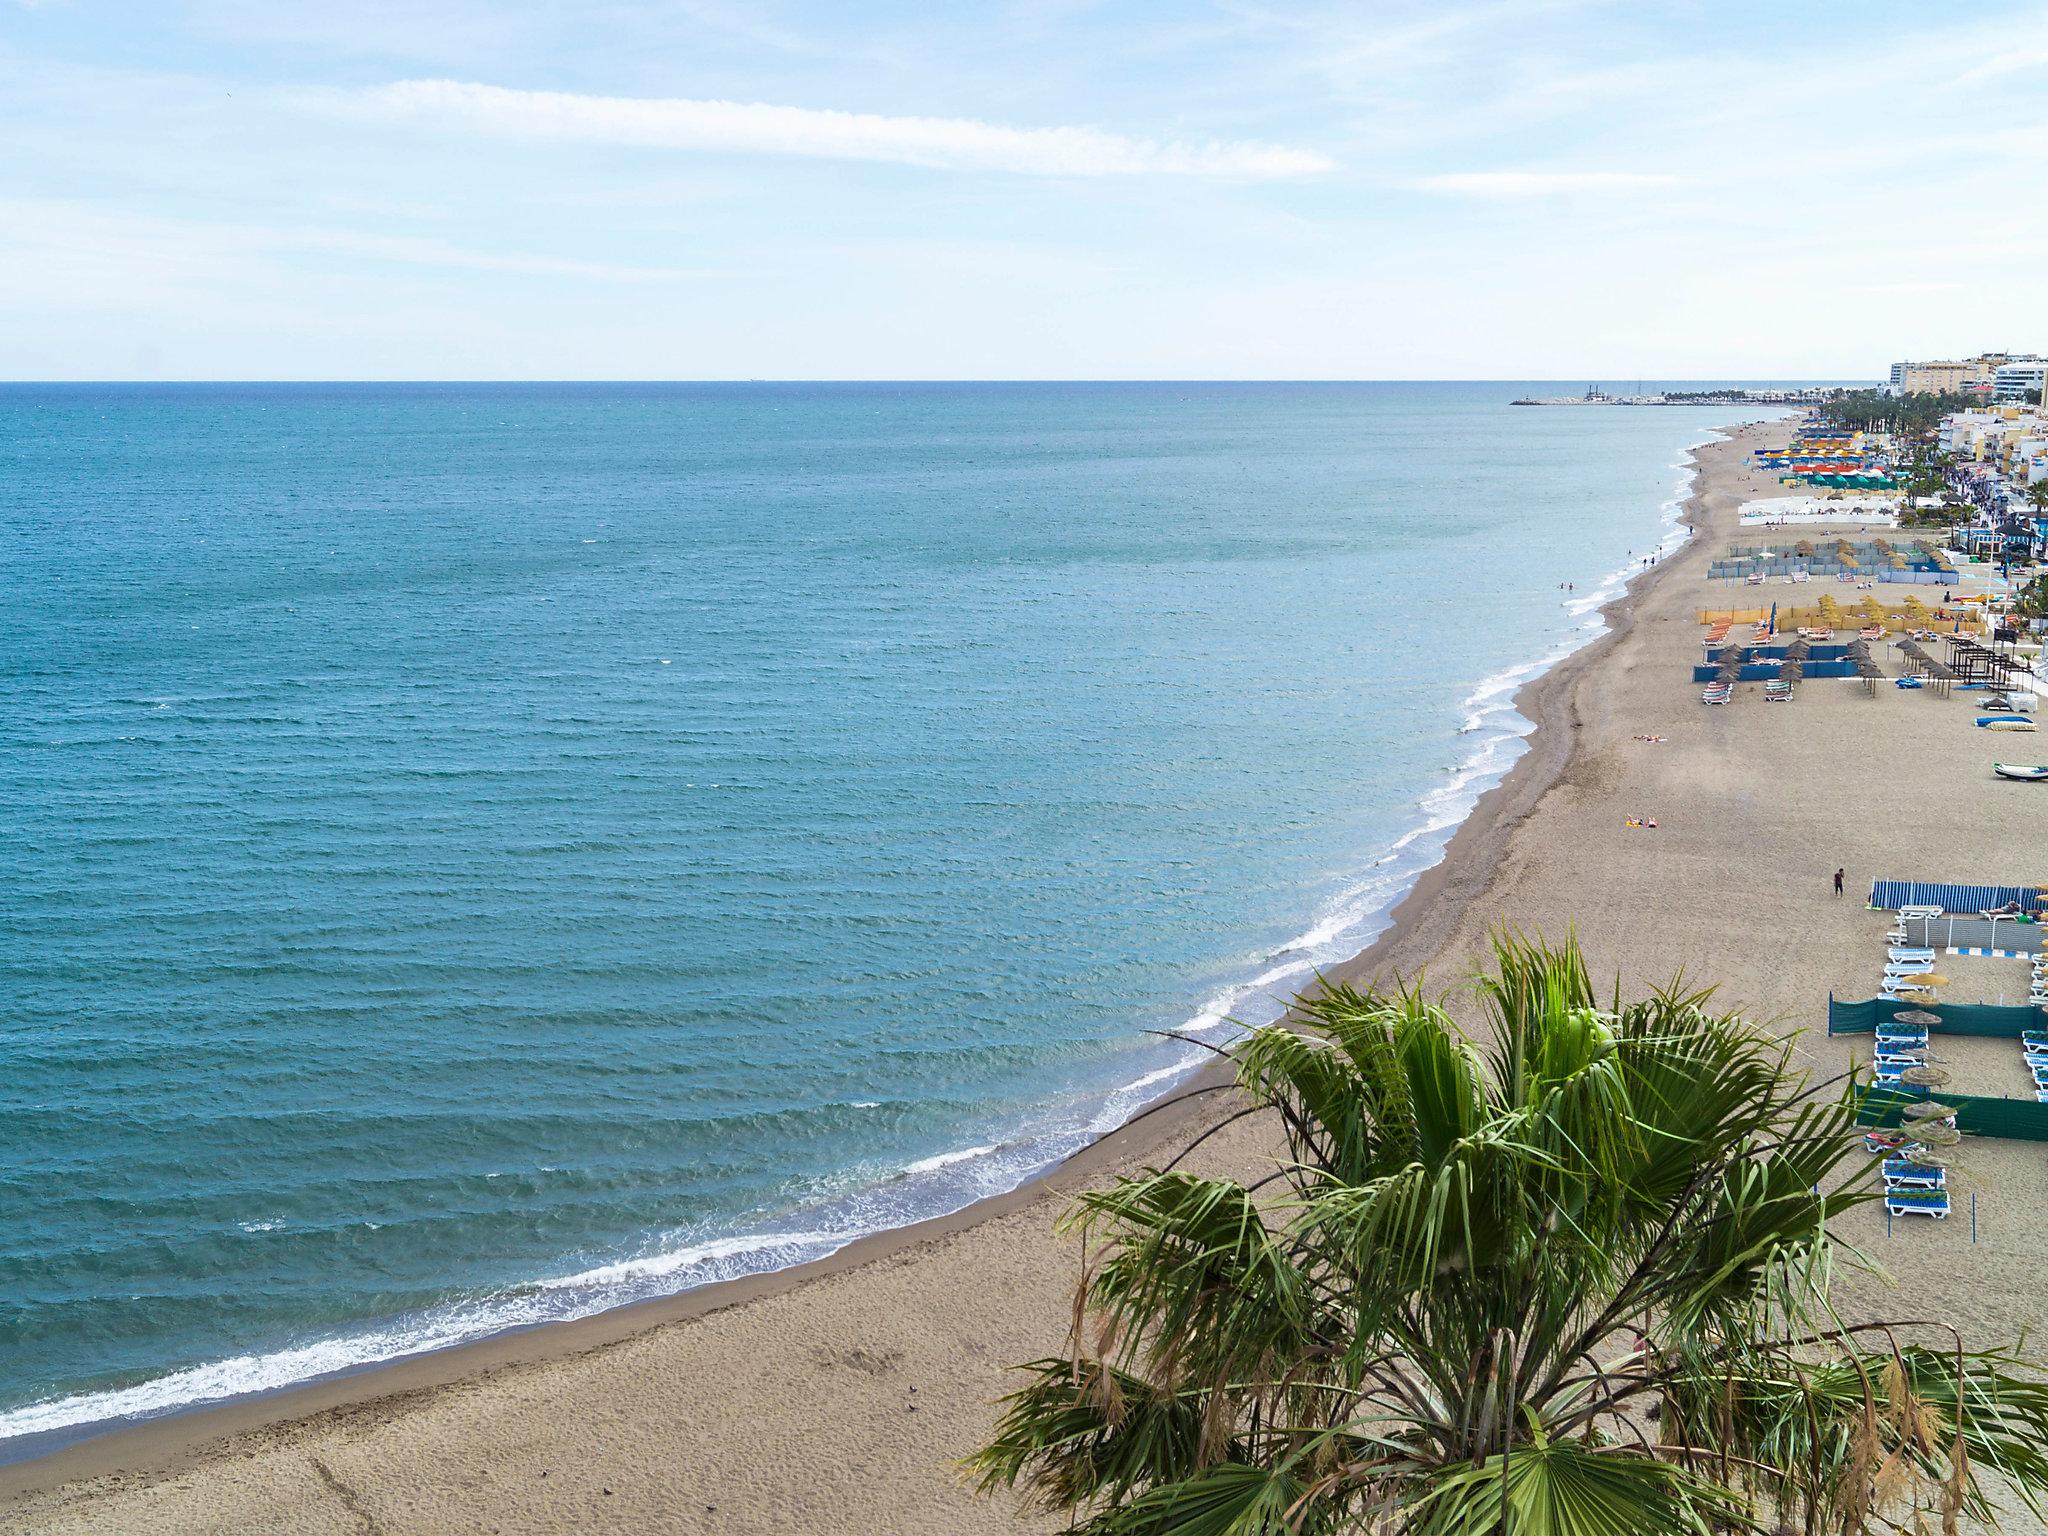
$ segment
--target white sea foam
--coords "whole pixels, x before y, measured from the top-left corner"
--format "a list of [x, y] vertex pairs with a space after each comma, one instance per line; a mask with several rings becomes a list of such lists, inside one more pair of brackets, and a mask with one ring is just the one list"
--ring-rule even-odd
[[999, 1150], [995, 1145], [980, 1145], [943, 1153], [907, 1164], [902, 1171], [908, 1175], [925, 1173], [986, 1156]]
[[[923, 1158], [808, 1216], [803, 1227], [717, 1236], [674, 1234], [645, 1254], [440, 1306], [392, 1322], [268, 1353], [223, 1359], [120, 1389], [46, 1400], [0, 1413], [0, 1439], [52, 1435], [114, 1421], [144, 1418], [275, 1390], [541, 1323], [575, 1319], [638, 1300], [822, 1258], [865, 1235], [952, 1211], [1024, 1182], [1162, 1098], [1214, 1055], [1199, 1044], [1180, 1043], [1144, 1071], [1002, 1140]], [[1419, 820], [1328, 902], [1302, 934], [1251, 959], [1249, 980], [1213, 992], [1176, 1032], [1209, 1045], [1227, 1044], [1242, 1026], [1277, 1018], [1302, 978], [1369, 945], [1390, 923], [1392, 910], [1419, 875], [1440, 860], [1454, 830], [1520, 755], [1533, 725], [1513, 707], [1519, 688], [1605, 631], [1600, 612], [1641, 568], [1631, 562], [1565, 606], [1582, 623], [1558, 647], [1483, 678], [1463, 701], [1462, 736], [1479, 738], [1417, 802]], [[1685, 471], [1681, 487], [1662, 507], [1661, 559], [1687, 537], [1679, 516], [1696, 472], [1690, 452], [1673, 467]], [[241, 1223], [245, 1231], [268, 1231], [281, 1222]], [[856, 1109], [880, 1108], [880, 1101], [853, 1101]]]

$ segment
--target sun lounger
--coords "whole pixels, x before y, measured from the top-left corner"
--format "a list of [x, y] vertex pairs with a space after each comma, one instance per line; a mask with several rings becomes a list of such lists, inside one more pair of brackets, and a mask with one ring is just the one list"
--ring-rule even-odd
[[1925, 1215], [1937, 1220], [1946, 1220], [1950, 1212], [1949, 1198], [1945, 1191], [1913, 1191], [1888, 1189], [1885, 1196], [1886, 1210], [1895, 1215]]
[[1914, 1163], [1905, 1159], [1892, 1159], [1884, 1163], [1882, 1173], [1888, 1190], [1945, 1190], [1945, 1169]]
[[1889, 949], [1887, 959], [1897, 962], [1919, 960], [1931, 961], [1937, 958], [1937, 952], [1932, 948], [1896, 946]]

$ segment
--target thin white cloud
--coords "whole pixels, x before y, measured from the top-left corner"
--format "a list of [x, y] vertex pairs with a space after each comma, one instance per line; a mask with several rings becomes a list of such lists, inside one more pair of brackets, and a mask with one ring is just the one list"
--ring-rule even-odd
[[1418, 178], [1409, 184], [1422, 191], [1487, 198], [1510, 199], [1580, 193], [1622, 193], [1670, 187], [1679, 184], [1678, 177], [1654, 174], [1582, 171], [1572, 172], [1496, 171], [1443, 174]]
[[196, 270], [235, 261], [330, 257], [393, 265], [615, 283], [657, 283], [689, 277], [690, 269], [643, 266], [500, 249], [477, 249], [434, 237], [378, 233], [325, 225], [265, 225], [157, 217], [84, 201], [0, 198], [0, 258], [12, 262], [47, 256], [76, 263], [147, 258], [164, 267], [187, 265]]
[[880, 115], [718, 100], [619, 97], [516, 89], [431, 78], [357, 90], [320, 93], [314, 102], [351, 115], [528, 141], [603, 144], [667, 149], [722, 151], [897, 163], [932, 168], [991, 171], [1040, 176], [1191, 176], [1246, 179], [1300, 177], [1335, 169], [1333, 160], [1313, 152], [1252, 142], [1157, 140], [1131, 137], [1083, 127], [1017, 128], [970, 119]]

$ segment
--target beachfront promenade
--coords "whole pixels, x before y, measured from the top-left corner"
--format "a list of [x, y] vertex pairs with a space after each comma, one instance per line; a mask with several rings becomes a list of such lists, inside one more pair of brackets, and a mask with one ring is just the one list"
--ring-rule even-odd
[[[439, 1358], [328, 1391], [349, 1404], [302, 1423], [249, 1429], [214, 1449], [189, 1442], [230, 1421], [197, 1418], [103, 1443], [67, 1465], [126, 1474], [17, 1501], [0, 1520], [8, 1531], [308, 1531], [1018, 1532], [1052, 1526], [968, 1494], [954, 1466], [986, 1434], [1010, 1364], [1055, 1351], [1068, 1328], [1077, 1249], [1050, 1230], [1060, 1202], [1026, 1191], [968, 1219], [879, 1240], [806, 1273], [528, 1336], [487, 1354]], [[1781, 493], [1751, 452], [1787, 429], [1767, 426], [1704, 449], [1692, 510], [1702, 534], [1651, 572], [1622, 630], [1531, 687], [1524, 706], [1544, 722], [1523, 765], [1480, 809], [1384, 942], [1350, 969], [1417, 971], [1446, 987], [1475, 962], [1496, 923], [1557, 935], [1574, 926], [1597, 973], [1619, 970], [1630, 991], [1685, 975], [1722, 986], [1721, 999], [1803, 1031], [1801, 1057], [1818, 1072], [1838, 1072], [1867, 1041], [1825, 1035], [1827, 997], [1870, 995], [1889, 919], [1863, 906], [1873, 877], [2021, 884], [2048, 874], [2048, 788], [1997, 779], [1988, 764], [2014, 747], [1972, 727], [1968, 698], [1815, 678], [1782, 707], [1745, 684], [1727, 707], [1703, 708], [1691, 673], [1701, 654], [1700, 610], [1727, 606], [1730, 584], [1708, 580], [1712, 560], [1756, 536], [1737, 527], [1740, 504]], [[2036, 1271], [2048, 1236], [2048, 1186], [2036, 1144], [1985, 1140], [1970, 1142], [1955, 1187], [1978, 1194], [1979, 1229], [1854, 1212], [1844, 1230], [1899, 1279], [1887, 1313], [1948, 1318], [1979, 1339], [2043, 1332]], [[1953, 1040], [1941, 1047], [1961, 1089], [2028, 1092], [2018, 1053], [2003, 1041]], [[1147, 1159], [1162, 1133], [1183, 1140], [1197, 1123], [1181, 1116], [1150, 1122], [1052, 1180], [1055, 1191]], [[1274, 1147], [1257, 1125], [1239, 1124], [1207, 1144], [1202, 1160], [1244, 1176], [1262, 1170]], [[1957, 1001], [1998, 979], [1957, 967]], [[1849, 1289], [1842, 1298], [1851, 1313], [1875, 1300]]]

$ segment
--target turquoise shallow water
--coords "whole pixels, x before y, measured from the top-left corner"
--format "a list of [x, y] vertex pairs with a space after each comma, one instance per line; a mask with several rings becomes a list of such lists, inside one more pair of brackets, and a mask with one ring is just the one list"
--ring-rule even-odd
[[1522, 385], [0, 387], [0, 659], [0, 1388], [0, 1431], [17, 1454], [116, 1417], [161, 1412], [793, 1260], [1010, 1186], [1162, 1091], [1189, 1052], [1146, 1032], [1266, 1017], [1313, 966], [1355, 951], [1520, 741], [1512, 687], [1576, 641], [1612, 575], [1665, 537], [1684, 447], [1740, 411], [1510, 409]]

